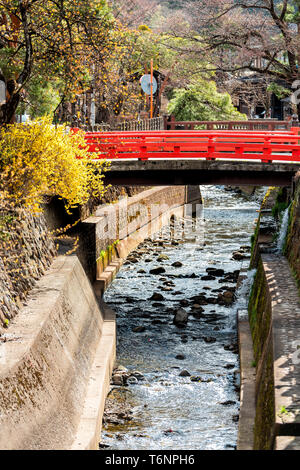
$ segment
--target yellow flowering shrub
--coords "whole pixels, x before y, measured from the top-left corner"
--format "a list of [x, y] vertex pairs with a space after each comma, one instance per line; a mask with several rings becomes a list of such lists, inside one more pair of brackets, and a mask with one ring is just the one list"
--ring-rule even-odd
[[21, 206], [32, 211], [39, 211], [45, 195], [57, 195], [64, 199], [67, 210], [76, 205], [86, 204], [90, 196], [99, 197], [104, 193], [103, 177], [109, 166], [104, 160], [93, 160], [93, 155], [87, 151], [83, 131], [75, 134], [68, 132], [65, 126], [53, 127], [50, 118], [42, 118], [27, 124], [14, 124], [0, 129], [0, 205], [3, 205], [4, 201], [12, 207]]

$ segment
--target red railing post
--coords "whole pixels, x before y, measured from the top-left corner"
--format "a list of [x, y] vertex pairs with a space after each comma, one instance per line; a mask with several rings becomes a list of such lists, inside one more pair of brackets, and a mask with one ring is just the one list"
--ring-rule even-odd
[[208, 142], [208, 157], [207, 155], [206, 160], [215, 160], [214, 154], [215, 152], [214, 138], [213, 137], [209, 137]]
[[270, 158], [272, 153], [272, 151], [270, 143], [270, 137], [266, 137], [264, 138], [263, 153], [263, 157], [261, 161], [264, 163], [272, 163], [272, 159]]
[[180, 156], [180, 146], [174, 146], [174, 150], [173, 157], [176, 158], [180, 158], [181, 154]]
[[243, 157], [244, 147], [242, 146], [236, 146], [235, 149], [235, 154], [238, 159], [243, 159]]

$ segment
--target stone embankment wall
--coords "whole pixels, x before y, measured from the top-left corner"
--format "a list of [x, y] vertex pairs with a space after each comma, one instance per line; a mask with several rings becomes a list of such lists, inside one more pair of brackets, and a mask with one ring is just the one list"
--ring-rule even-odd
[[[290, 211], [289, 227], [285, 251], [287, 257], [269, 250], [272, 243], [272, 236], [266, 237], [266, 233], [261, 230], [263, 213], [268, 205], [263, 207], [259, 217], [257, 229], [253, 238], [252, 267], [256, 267], [257, 271], [249, 302], [249, 319], [253, 342], [253, 346], [256, 370], [255, 399], [255, 423], [253, 430], [254, 449], [269, 450], [300, 449], [300, 391], [299, 387], [300, 379], [300, 370], [297, 349], [300, 342], [299, 332], [300, 320], [300, 302], [297, 284], [297, 266], [299, 269], [298, 247], [300, 243], [300, 235], [298, 223], [299, 187], [299, 182], [297, 182]], [[278, 212], [278, 207], [286, 207], [288, 192], [276, 191], [277, 199], [272, 201], [274, 215]]]
[[28, 293], [49, 267], [56, 254], [55, 246], [52, 238], [48, 230], [45, 217], [41, 214], [34, 216], [23, 211], [16, 212], [6, 212], [0, 214], [0, 334], [3, 327], [7, 327], [11, 321], [19, 311]]
[[[74, 223], [78, 218], [82, 220], [90, 216], [97, 207], [116, 201], [121, 197], [129, 197], [144, 191], [144, 187], [116, 186], [108, 188], [102, 198], [98, 200], [92, 199], [85, 206], [78, 208], [72, 215], [67, 215], [62, 201], [57, 198], [51, 199], [44, 207], [44, 213], [33, 215], [23, 210], [15, 211], [7, 211], [0, 213], [0, 335], [4, 333], [10, 322], [18, 313], [26, 300], [28, 294], [50, 266], [57, 253], [55, 237], [55, 229]], [[67, 249], [72, 249], [72, 244]]]

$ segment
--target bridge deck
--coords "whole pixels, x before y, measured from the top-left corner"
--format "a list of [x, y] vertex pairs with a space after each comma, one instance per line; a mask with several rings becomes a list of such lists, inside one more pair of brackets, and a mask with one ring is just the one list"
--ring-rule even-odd
[[105, 181], [107, 184], [132, 185], [159, 186], [168, 185], [184, 185], [189, 184], [202, 185], [206, 184], [223, 185], [231, 185], [238, 186], [243, 185], [266, 186], [289, 186], [300, 167], [300, 163], [263, 163], [259, 161], [231, 161], [225, 160], [221, 161], [217, 160], [212, 161], [200, 160], [182, 160], [178, 159], [166, 160], [148, 160], [144, 161], [136, 160], [126, 161], [117, 159], [111, 162], [110, 171], [105, 174]]

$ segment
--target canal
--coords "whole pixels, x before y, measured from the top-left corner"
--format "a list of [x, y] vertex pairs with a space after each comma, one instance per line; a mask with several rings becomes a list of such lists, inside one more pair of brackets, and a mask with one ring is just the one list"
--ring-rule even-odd
[[197, 219], [177, 220], [141, 245], [131, 254], [115, 280], [105, 294], [104, 299], [117, 313], [117, 363], [120, 367], [116, 374], [123, 374], [124, 386], [114, 386], [107, 401], [101, 445], [114, 449], [141, 450], [212, 450], [235, 449], [237, 441], [239, 406], [239, 364], [237, 340], [236, 316], [241, 294], [236, 289], [237, 280], [241, 266], [246, 267], [249, 263], [251, 239], [254, 224], [264, 191], [260, 190], [255, 196], [248, 197], [222, 187], [203, 186], [201, 190], [204, 201], [203, 210], [199, 211]]

